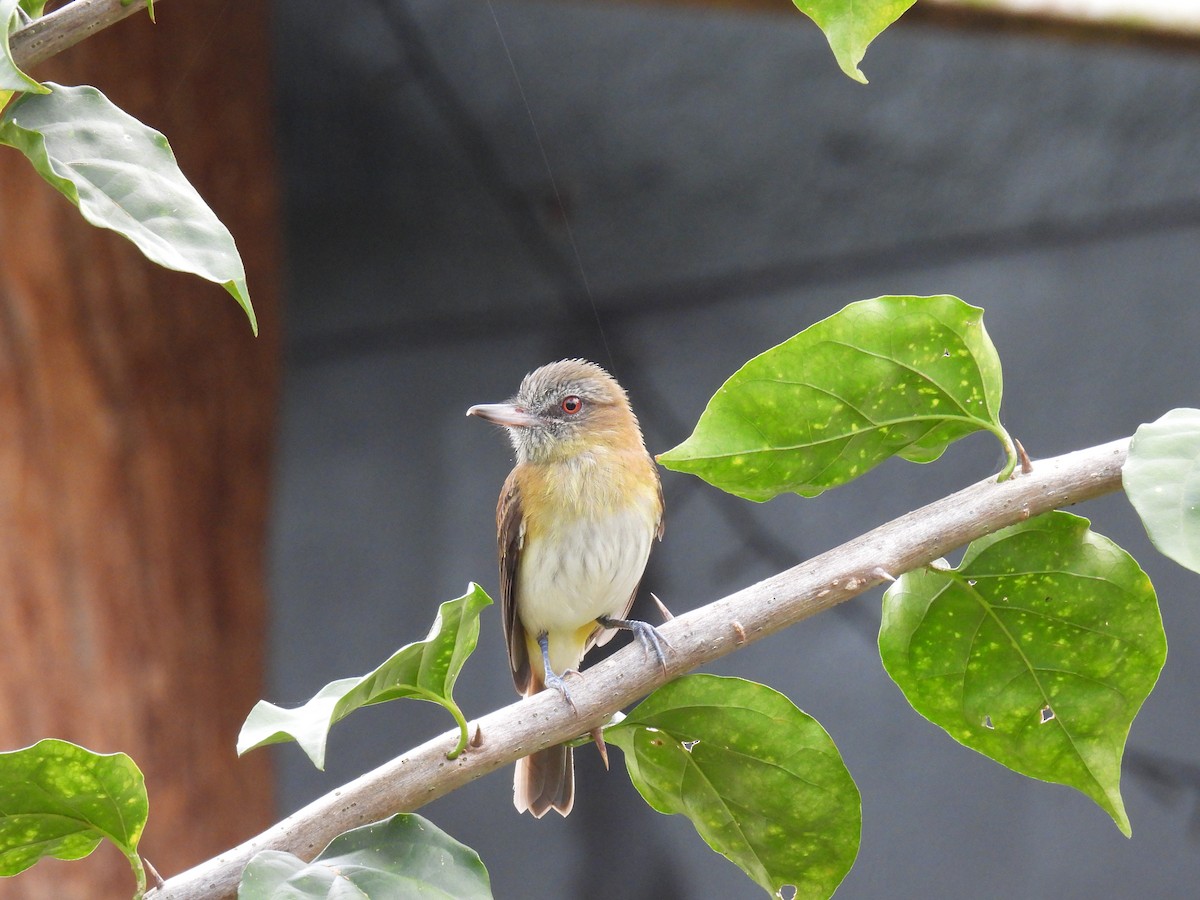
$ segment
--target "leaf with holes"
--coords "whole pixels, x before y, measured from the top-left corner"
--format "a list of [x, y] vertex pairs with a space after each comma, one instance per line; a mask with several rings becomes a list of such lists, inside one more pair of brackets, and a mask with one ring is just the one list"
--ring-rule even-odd
[[1200, 410], [1183, 408], [1172, 410], [1156, 421], [1139, 427], [1132, 440], [1122, 475], [1125, 491], [1141, 519], [1151, 540], [1160, 552], [1189, 569], [1200, 573]]
[[657, 458], [665, 467], [695, 474], [723, 490], [751, 500], [764, 501], [789, 490], [810, 497], [855, 478], [894, 455], [919, 463], [936, 460], [951, 442], [980, 430], [995, 433], [1010, 457], [1001, 478], [1010, 474], [1016, 462], [1011, 441], [997, 419], [1002, 392], [999, 358], [982, 324], [982, 311], [952, 296], [887, 296], [855, 303], [751, 360], [729, 378], [709, 402], [690, 438]]
[[39, 174], [78, 207], [89, 224], [115, 231], [130, 240], [148, 259], [163, 267], [200, 276], [223, 286], [241, 305], [257, 334], [257, 326], [246, 283], [244, 268], [231, 235], [184, 176], [165, 137], [116, 107], [100, 91], [88, 86], [66, 87], [48, 82], [51, 94], [24, 94], [5, 109], [0, 118], [0, 142], [23, 152]]
[[73, 861], [90, 855], [104, 838], [115, 844], [128, 859], [137, 881], [139, 897], [146, 886], [144, 869], [136, 849], [147, 819], [148, 805], [143, 776], [133, 760], [123, 753], [99, 754], [63, 740], [46, 739], [22, 750], [0, 753], [0, 876], [13, 876], [46, 857]]
[[861, 832], [861, 805], [858, 791], [832, 740], [817, 721], [798, 709], [787, 697], [763, 685], [741, 679], [700, 674], [683, 676], [657, 689], [619, 723], [604, 730], [605, 739], [622, 748], [631, 780], [648, 803], [661, 813], [686, 815], [709, 846], [735, 863], [772, 896], [791, 884], [797, 898], [829, 898], [848, 872], [856, 856]]
[[1101, 806], [1128, 837], [1131, 830], [1119, 790], [1121, 757], [1133, 719], [1154, 685], [1165, 660], [1166, 643], [1155, 592], [1147, 576], [1123, 549], [1089, 529], [1087, 519], [1054, 511], [972, 542], [957, 569], [926, 568], [904, 575], [885, 594], [879, 645], [883, 664], [916, 711], [947, 731], [955, 740], [1020, 773], [1078, 789]]
[[914, 4], [916, 0], [793, 0], [795, 6], [815, 22], [825, 35], [839, 65], [845, 74], [864, 84], [868, 81], [858, 67], [870, 43]]
[[261, 746], [293, 740], [298, 743], [318, 769], [323, 769], [328, 733], [334, 724], [360, 707], [405, 698], [424, 700], [440, 704], [454, 717], [460, 728], [460, 742], [452, 757], [464, 750], [468, 739], [466, 719], [452, 697], [454, 684], [463, 665], [477, 645], [480, 612], [493, 601], [478, 585], [471, 583], [465, 596], [442, 603], [429, 634], [424, 640], [402, 647], [380, 666], [364, 676], [338, 680], [327, 685], [304, 705], [294, 709], [285, 709], [265, 701], [258, 701], [243, 725], [236, 745], [239, 756]]
[[478, 855], [426, 820], [414, 814], [400, 814], [383, 821], [356, 828], [336, 837], [310, 864], [284, 851], [262, 851], [244, 869], [238, 892], [238, 900], [327, 900], [331, 898], [453, 898], [457, 900], [491, 900], [490, 878]]

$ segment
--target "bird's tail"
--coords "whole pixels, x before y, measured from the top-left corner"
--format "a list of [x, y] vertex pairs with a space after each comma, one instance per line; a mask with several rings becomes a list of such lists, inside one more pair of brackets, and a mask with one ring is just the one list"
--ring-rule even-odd
[[539, 819], [552, 808], [565, 816], [572, 810], [574, 795], [573, 750], [562, 744], [539, 751], [516, 762], [514, 785], [514, 803], [518, 812], [528, 811]]
[[[536, 752], [517, 761], [514, 780], [514, 804], [518, 812], [527, 811], [539, 819], [553, 808], [563, 816], [570, 814], [574, 800], [574, 773], [572, 748], [562, 745], [556, 745]], [[589, 622], [572, 634], [556, 635], [557, 664], [565, 667], [564, 676], [578, 665], [589, 637], [597, 628], [595, 623]], [[541, 662], [527, 667], [528, 679], [523, 685], [518, 681], [518, 689], [527, 698], [546, 689], [544, 672], [551, 670], [551, 662], [543, 657], [540, 641], [526, 631], [526, 659]], [[566, 702], [574, 707], [565, 685], [560, 680], [555, 687], [561, 691]]]

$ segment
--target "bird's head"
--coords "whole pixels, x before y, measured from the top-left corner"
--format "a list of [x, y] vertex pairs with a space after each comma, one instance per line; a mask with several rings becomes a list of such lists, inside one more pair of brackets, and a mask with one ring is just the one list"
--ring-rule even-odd
[[599, 449], [630, 449], [642, 447], [642, 435], [624, 390], [602, 367], [584, 360], [570, 359], [547, 364], [525, 376], [516, 395], [507, 402], [472, 406], [467, 413], [505, 427], [516, 451], [518, 462], [539, 463], [559, 461], [581, 453]]

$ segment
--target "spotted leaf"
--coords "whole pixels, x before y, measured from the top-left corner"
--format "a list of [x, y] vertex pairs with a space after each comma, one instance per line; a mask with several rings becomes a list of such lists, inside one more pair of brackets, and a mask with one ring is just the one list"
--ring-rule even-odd
[[858, 791], [831, 738], [817, 721], [798, 709], [787, 697], [763, 685], [740, 679], [701, 674], [681, 677], [656, 690], [618, 724], [604, 730], [605, 737], [623, 750], [629, 776], [646, 801], [661, 813], [686, 815], [709, 846], [735, 863], [773, 897], [791, 884], [796, 898], [829, 898], [848, 872], [857, 854], [861, 829], [861, 805]]
[[139, 898], [146, 885], [144, 868], [136, 850], [148, 815], [148, 802], [142, 773], [132, 759], [123, 753], [99, 754], [69, 742], [47, 738], [27, 748], [0, 754], [0, 876], [16, 875], [45, 857], [72, 860], [89, 856], [102, 840], [110, 840], [127, 857], [137, 881]]
[[894, 455], [921, 463], [936, 460], [951, 442], [982, 429], [998, 436], [1010, 457], [1002, 478], [1011, 472], [1015, 461], [1010, 440], [1000, 424], [1001, 374], [999, 359], [982, 323], [982, 311], [952, 296], [889, 296], [855, 303], [753, 359], [732, 375], [711, 399], [690, 438], [658, 458], [667, 468], [693, 473], [726, 491], [759, 502], [788, 491], [811, 497], [855, 478]]
[[1157, 680], [1165, 659], [1166, 643], [1155, 592], [1147, 576], [1123, 549], [1089, 529], [1087, 519], [1053, 511], [971, 543], [958, 569], [926, 568], [904, 575], [885, 594], [879, 645], [883, 664], [914, 708], [959, 742], [1024, 775], [1077, 788], [1101, 806], [1127, 836], [1131, 829], [1119, 790], [1121, 758], [1132, 721]]

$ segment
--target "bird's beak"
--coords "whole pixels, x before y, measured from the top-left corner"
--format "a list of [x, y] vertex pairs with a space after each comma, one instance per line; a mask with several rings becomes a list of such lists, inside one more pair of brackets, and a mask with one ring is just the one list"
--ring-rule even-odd
[[468, 416], [477, 416], [489, 422], [508, 427], [531, 427], [539, 424], [539, 418], [510, 403], [498, 403], [496, 404], [481, 404], [470, 407], [467, 412]]

